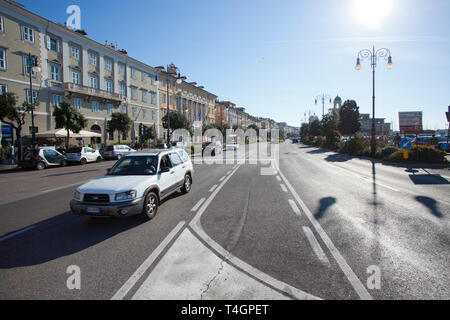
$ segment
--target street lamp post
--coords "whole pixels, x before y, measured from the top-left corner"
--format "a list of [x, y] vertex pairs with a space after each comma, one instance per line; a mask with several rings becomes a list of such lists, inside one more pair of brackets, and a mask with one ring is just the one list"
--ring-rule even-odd
[[[170, 118], [169, 93], [169, 83], [171, 83], [169, 77], [168, 75], [166, 83], [167, 101], [166, 99], [167, 107], [167, 146], [169, 149], [170, 141]], [[186, 77], [181, 77], [179, 72], [176, 77], [176, 81], [174, 81], [178, 84], [182, 84], [183, 80], [187, 79], [186, 78]]]
[[321, 94], [323, 95], [318, 95], [315, 99], [315, 105], [316, 107], [318, 103], [318, 99], [321, 99], [322, 103], [322, 112], [323, 110], [322, 119], [324, 116], [324, 111], [325, 99], [329, 99], [329, 103], [331, 104], [332, 103], [331, 96], [326, 94]]
[[357, 60], [355, 68], [357, 71], [361, 70], [361, 59], [370, 59], [371, 63], [372, 73], [372, 87], [373, 91], [372, 102], [372, 120], [371, 155], [375, 156], [376, 151], [375, 118], [375, 71], [377, 64], [378, 58], [384, 58], [388, 60], [387, 67], [388, 69], [392, 69], [393, 66], [391, 53], [389, 49], [385, 48], [382, 48], [375, 51], [375, 47], [373, 47], [372, 51], [368, 49], [364, 49], [359, 52], [357, 56]]
[[28, 58], [28, 69], [29, 73], [30, 93], [30, 98], [31, 112], [32, 132], [32, 145], [33, 149], [35, 148], [37, 143], [36, 142], [35, 128], [34, 121], [34, 106], [33, 97], [32, 76], [32, 72], [40, 72], [41, 68], [37, 65], [37, 61], [34, 62], [36, 63], [32, 63], [32, 57], [31, 53], [29, 53]]

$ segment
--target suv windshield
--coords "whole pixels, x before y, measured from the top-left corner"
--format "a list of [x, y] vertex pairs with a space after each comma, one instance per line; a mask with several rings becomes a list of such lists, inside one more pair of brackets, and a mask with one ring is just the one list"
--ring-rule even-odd
[[116, 163], [107, 175], [156, 175], [158, 156], [134, 156], [132, 157], [127, 157], [123, 158]]

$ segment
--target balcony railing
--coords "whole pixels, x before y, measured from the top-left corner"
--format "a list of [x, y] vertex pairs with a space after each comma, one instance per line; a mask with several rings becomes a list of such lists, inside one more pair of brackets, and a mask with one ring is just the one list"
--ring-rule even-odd
[[64, 85], [64, 89], [69, 92], [78, 94], [85, 95], [92, 97], [97, 98], [119, 102], [123, 102], [126, 98], [126, 97], [116, 93], [112, 93], [107, 91], [89, 87], [84, 86], [72, 83], [65, 83]]

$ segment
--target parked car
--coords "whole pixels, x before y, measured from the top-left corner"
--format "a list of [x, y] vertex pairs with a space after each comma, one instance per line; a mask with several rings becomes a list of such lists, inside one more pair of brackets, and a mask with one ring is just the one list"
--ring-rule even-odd
[[113, 145], [111, 146], [107, 146], [103, 148], [101, 155], [104, 159], [116, 159], [118, 160], [127, 155], [131, 153], [135, 153], [137, 151], [133, 149], [126, 145]]
[[78, 162], [82, 165], [84, 165], [89, 162], [99, 162], [103, 159], [99, 151], [91, 148], [89, 147], [77, 147], [75, 148], [70, 148], [66, 154], [67, 160], [69, 162]]
[[26, 151], [24, 155], [23, 168], [30, 169], [35, 169], [42, 170], [48, 167], [53, 166], [66, 166], [67, 162], [66, 156], [52, 148], [40, 148], [36, 150]]
[[226, 146], [226, 150], [231, 150], [235, 151], [239, 149], [239, 144], [236, 142], [230, 142], [232, 143], [227, 143]]
[[172, 149], [138, 154], [131, 154], [120, 159], [108, 172], [106, 176], [91, 181], [77, 188], [70, 203], [71, 210], [76, 214], [97, 217], [122, 217], [141, 214], [147, 219], [152, 219], [156, 214], [160, 203], [162, 199], [179, 190], [187, 194], [191, 189], [194, 171], [190, 156], [183, 149]]
[[222, 153], [222, 143], [218, 141], [213, 141], [215, 142], [206, 142], [206, 143], [202, 145], [202, 156], [215, 156]]

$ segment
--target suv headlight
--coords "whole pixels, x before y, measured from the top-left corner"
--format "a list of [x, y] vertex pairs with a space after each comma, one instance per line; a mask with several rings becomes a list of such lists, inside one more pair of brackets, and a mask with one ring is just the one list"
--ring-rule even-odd
[[136, 198], [136, 190], [132, 190], [130, 191], [121, 193], [117, 193], [115, 196], [115, 200], [118, 201], [131, 200], [135, 198]]
[[82, 199], [82, 194], [79, 192], [75, 190], [74, 195], [73, 199], [74, 198], [76, 200], [81, 201]]

